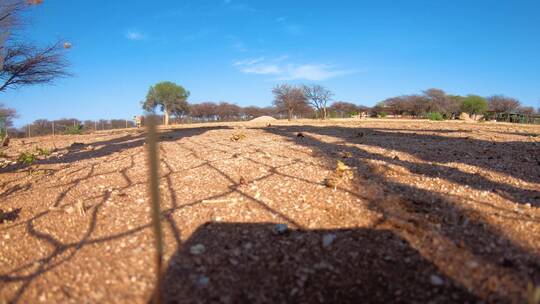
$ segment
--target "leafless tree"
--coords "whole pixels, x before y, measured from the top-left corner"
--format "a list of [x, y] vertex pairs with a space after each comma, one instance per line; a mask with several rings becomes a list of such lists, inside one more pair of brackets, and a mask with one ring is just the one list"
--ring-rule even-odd
[[393, 115], [402, 115], [409, 110], [410, 103], [409, 102], [408, 96], [399, 96], [397, 97], [392, 97], [387, 99], [382, 102], [386, 108], [387, 108], [391, 111]]
[[315, 108], [318, 114], [320, 114], [322, 119], [327, 119], [327, 104], [331, 99], [333, 95], [331, 91], [320, 85], [303, 85], [304, 94], [308, 100], [311, 105]]
[[490, 111], [499, 112], [512, 112], [518, 109], [521, 105], [521, 104], [517, 99], [510, 97], [509, 97], [502, 95], [494, 95], [487, 98], [488, 102], [488, 106]]
[[17, 117], [17, 114], [15, 109], [10, 108], [6, 107], [2, 104], [0, 104], [0, 128], [7, 128], [12, 126], [13, 124], [13, 119]]
[[456, 115], [460, 112], [460, 108], [462, 100], [459, 96], [447, 95], [442, 89], [431, 88], [423, 92], [426, 100], [426, 112], [438, 112], [442, 114], [448, 118], [452, 117]]
[[273, 103], [279, 111], [287, 111], [288, 119], [291, 120], [293, 116], [294, 112], [301, 111], [303, 108], [308, 107], [308, 101], [304, 91], [301, 87], [297, 87], [287, 84], [282, 84], [273, 88], [272, 93], [274, 94], [274, 98]]
[[349, 102], [339, 101], [335, 101], [328, 109], [329, 111], [342, 118], [347, 117], [349, 117], [359, 112], [367, 109], [367, 107], [361, 107], [356, 105], [356, 104]]
[[535, 113], [535, 111], [534, 107], [530, 106], [523, 106], [518, 108], [517, 107], [516, 112], [523, 114], [530, 115]]
[[20, 24], [18, 16], [20, 12], [24, 7], [24, 2], [19, 0], [3, 0], [0, 4], [0, 70], [3, 65], [3, 55], [6, 41], [11, 34], [14, 28]]
[[41, 4], [39, 0], [28, 1], [20, 0], [1, 0], [0, 6], [0, 92], [7, 90], [9, 88], [17, 88], [21, 86], [50, 83], [56, 79], [62, 77], [70, 75], [66, 70], [68, 64], [65, 58], [65, 44], [60, 41], [46, 47], [38, 47], [31, 44], [20, 39], [19, 35], [14, 35], [14, 31], [21, 23], [19, 16], [24, 9], [31, 5]]
[[205, 121], [210, 120], [215, 120], [217, 115], [216, 112], [217, 104], [213, 102], [201, 102], [203, 103], [190, 104], [190, 117]]
[[239, 120], [241, 112], [241, 109], [238, 105], [226, 102], [221, 102], [217, 105], [216, 110], [216, 114], [219, 118], [221, 120]]

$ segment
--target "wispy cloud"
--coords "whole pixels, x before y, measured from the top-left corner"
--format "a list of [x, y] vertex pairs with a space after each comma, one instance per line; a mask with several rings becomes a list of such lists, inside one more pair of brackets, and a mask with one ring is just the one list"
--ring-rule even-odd
[[232, 43], [231, 47], [235, 50], [239, 52], [246, 52], [248, 50], [245, 44], [241, 41], [236, 41]]
[[129, 40], [134, 41], [138, 41], [146, 39], [146, 35], [136, 30], [127, 30], [125, 34], [125, 37]]
[[252, 13], [258, 12], [258, 10], [252, 6], [249, 5], [244, 3], [241, 3], [237, 1], [233, 2], [232, 0], [223, 0], [223, 5], [227, 7], [229, 9], [233, 11], [245, 12]]
[[300, 36], [304, 34], [305, 32], [305, 27], [301, 25], [289, 22], [286, 17], [277, 17], [276, 21], [281, 29], [281, 30], [290, 35], [295, 36]]
[[309, 63], [303, 64], [291, 63], [287, 63], [288, 56], [282, 56], [272, 59], [265, 59], [264, 57], [251, 59], [246, 59], [234, 62], [233, 65], [243, 73], [249, 74], [268, 75], [275, 76], [277, 80], [298, 80], [321, 81], [336, 77], [354, 73], [357, 71], [340, 69], [337, 66], [328, 64], [319, 64]]
[[291, 64], [286, 67], [286, 73], [277, 79], [284, 80], [291, 80], [302, 79], [314, 81], [320, 81], [345, 75], [351, 74], [357, 72], [354, 70], [343, 70], [333, 65], [325, 64], [303, 64], [297, 65]]

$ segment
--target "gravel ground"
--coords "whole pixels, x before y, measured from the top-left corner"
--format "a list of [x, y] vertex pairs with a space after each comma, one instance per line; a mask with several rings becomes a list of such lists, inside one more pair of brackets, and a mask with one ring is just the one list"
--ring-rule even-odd
[[[165, 234], [164, 299], [172, 303], [220, 302], [224, 303], [317, 302], [418, 302], [526, 302], [528, 284], [540, 285], [540, 126], [481, 123], [379, 120], [333, 120], [325, 122], [301, 121], [294, 122], [206, 124], [160, 130], [162, 224]], [[45, 147], [53, 154], [40, 156], [31, 166], [3, 161], [0, 165], [0, 302], [40, 303], [146, 303], [154, 290], [154, 255], [149, 203], [146, 194], [147, 180], [144, 132], [137, 130], [122, 130], [114, 132], [13, 140], [3, 156], [13, 161], [19, 153]]]

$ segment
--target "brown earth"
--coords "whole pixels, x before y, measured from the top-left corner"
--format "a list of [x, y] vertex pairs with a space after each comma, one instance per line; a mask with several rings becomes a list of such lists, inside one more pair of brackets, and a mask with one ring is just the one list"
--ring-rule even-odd
[[[162, 219], [166, 246], [163, 295], [167, 303], [221, 302], [225, 303], [312, 302], [354, 303], [371, 302], [526, 302], [528, 284], [540, 285], [540, 126], [480, 123], [376, 120], [337, 120], [325, 122], [302, 121], [290, 123], [278, 121], [268, 127], [233, 123], [199, 125], [163, 130], [160, 136]], [[54, 153], [41, 157], [30, 166], [6, 163], [0, 173], [0, 302], [46, 303], [144, 303], [150, 298], [154, 285], [154, 255], [149, 203], [146, 198], [147, 177], [143, 131], [123, 130], [109, 133], [14, 140], [4, 154], [13, 159], [20, 153], [46, 147]], [[344, 163], [350, 174], [335, 171], [338, 160]]]

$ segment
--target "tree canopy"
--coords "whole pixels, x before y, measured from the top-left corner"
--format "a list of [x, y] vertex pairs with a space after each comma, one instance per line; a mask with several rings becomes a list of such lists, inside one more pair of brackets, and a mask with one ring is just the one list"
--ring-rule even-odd
[[320, 85], [303, 85], [304, 94], [307, 99], [311, 105], [315, 108], [317, 112], [323, 119], [327, 119], [327, 104], [331, 99], [333, 95], [331, 91]]
[[359, 106], [355, 104], [350, 102], [341, 101], [337, 101], [332, 103], [332, 105], [328, 108], [331, 113], [342, 118], [347, 117], [349, 117], [367, 109], [367, 107]]
[[273, 88], [272, 93], [274, 94], [274, 98], [273, 103], [279, 111], [286, 111], [288, 115], [288, 119], [291, 120], [295, 112], [300, 112], [304, 110], [309, 107], [307, 98], [303, 89], [303, 88], [286, 84], [282, 84]]
[[165, 125], [169, 124], [170, 115], [183, 116], [189, 111], [189, 106], [187, 100], [190, 94], [185, 88], [172, 82], [164, 81], [150, 87], [145, 100], [143, 103], [143, 109], [147, 111], [154, 112], [158, 106], [165, 116]]
[[511, 112], [515, 111], [520, 108], [521, 104], [517, 99], [510, 97], [509, 97], [502, 95], [494, 95], [487, 98], [489, 109], [490, 111], [499, 112]]
[[486, 99], [480, 96], [476, 95], [467, 95], [463, 100], [462, 107], [461, 105], [462, 111], [472, 115], [481, 114], [488, 110], [488, 104]]

